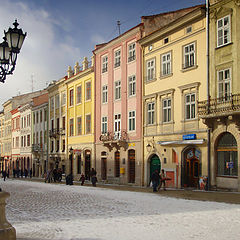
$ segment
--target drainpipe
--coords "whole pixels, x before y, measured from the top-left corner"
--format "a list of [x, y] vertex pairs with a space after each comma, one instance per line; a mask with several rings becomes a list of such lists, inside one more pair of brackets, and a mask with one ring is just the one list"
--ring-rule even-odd
[[[207, 64], [207, 101], [207, 107], [209, 110], [210, 102], [210, 98], [209, 73], [209, 0], [206, 0], [206, 42]], [[211, 176], [211, 170], [210, 166], [211, 162], [210, 150], [211, 144], [211, 130], [208, 126], [207, 135], [208, 141], [207, 152], [208, 170], [208, 176], [207, 189], [210, 190], [210, 186], [211, 186], [210, 182]]]

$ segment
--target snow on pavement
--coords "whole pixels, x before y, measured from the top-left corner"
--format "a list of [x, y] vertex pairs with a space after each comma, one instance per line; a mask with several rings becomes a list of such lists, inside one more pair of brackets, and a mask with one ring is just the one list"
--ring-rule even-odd
[[8, 180], [0, 183], [1, 187], [4, 191], [8, 191], [11, 195], [7, 202], [6, 210], [7, 218], [12, 225], [16, 228], [17, 234], [17, 239], [26, 240], [43, 240], [47, 239], [56, 240], [135, 240], [146, 239], [183, 240], [194, 239], [219, 240], [223, 239], [234, 240], [240, 240], [240, 205], [210, 202], [187, 200], [164, 197], [158, 194], [124, 191], [119, 191], [108, 189], [75, 185], [69, 186], [58, 184], [49, 184], [16, 180]]

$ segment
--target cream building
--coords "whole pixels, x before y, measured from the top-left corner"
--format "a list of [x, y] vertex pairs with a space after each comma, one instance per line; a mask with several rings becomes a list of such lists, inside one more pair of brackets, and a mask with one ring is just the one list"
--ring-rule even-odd
[[[179, 188], [184, 187], [198, 187], [199, 179], [201, 175], [207, 175], [207, 129], [197, 115], [198, 105], [198, 101], [206, 98], [206, 29], [205, 6], [201, 5], [196, 7], [175, 11], [176, 15], [184, 10], [184, 14], [150, 34], [142, 38], [139, 42], [141, 44], [143, 53], [143, 119], [143, 128], [144, 142], [143, 147], [144, 171], [144, 184], [148, 186], [152, 174], [155, 169], [159, 170], [164, 169], [167, 175], [171, 180], [167, 181], [167, 186]], [[163, 21], [167, 13], [164, 13], [162, 17]]]

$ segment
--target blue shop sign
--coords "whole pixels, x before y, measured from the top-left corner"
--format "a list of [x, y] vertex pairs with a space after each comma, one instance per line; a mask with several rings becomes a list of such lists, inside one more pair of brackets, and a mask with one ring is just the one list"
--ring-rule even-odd
[[234, 168], [233, 162], [227, 162], [226, 166], [227, 165], [226, 167], [230, 169], [230, 168]]
[[196, 138], [196, 134], [186, 134], [188, 135], [184, 135], [182, 136], [183, 140], [195, 140]]

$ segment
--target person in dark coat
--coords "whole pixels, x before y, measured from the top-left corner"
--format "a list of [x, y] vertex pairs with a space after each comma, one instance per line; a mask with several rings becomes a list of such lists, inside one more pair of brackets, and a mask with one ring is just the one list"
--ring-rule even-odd
[[32, 167], [30, 170], [30, 178], [32, 178]]
[[92, 185], [95, 187], [96, 187], [97, 179], [96, 175], [93, 175], [91, 178]]
[[28, 170], [26, 168], [24, 171], [25, 178], [27, 178], [28, 174]]
[[66, 178], [66, 185], [73, 185], [73, 176], [71, 172]]
[[7, 172], [4, 170], [2, 173], [2, 175], [4, 179], [5, 182], [7, 176]]
[[160, 179], [158, 170], [155, 170], [152, 175], [151, 178], [153, 190], [153, 192], [157, 192], [157, 188], [159, 184], [159, 179]]
[[83, 186], [85, 181], [85, 177], [84, 174], [81, 174], [80, 180], [81, 182], [82, 187]]

